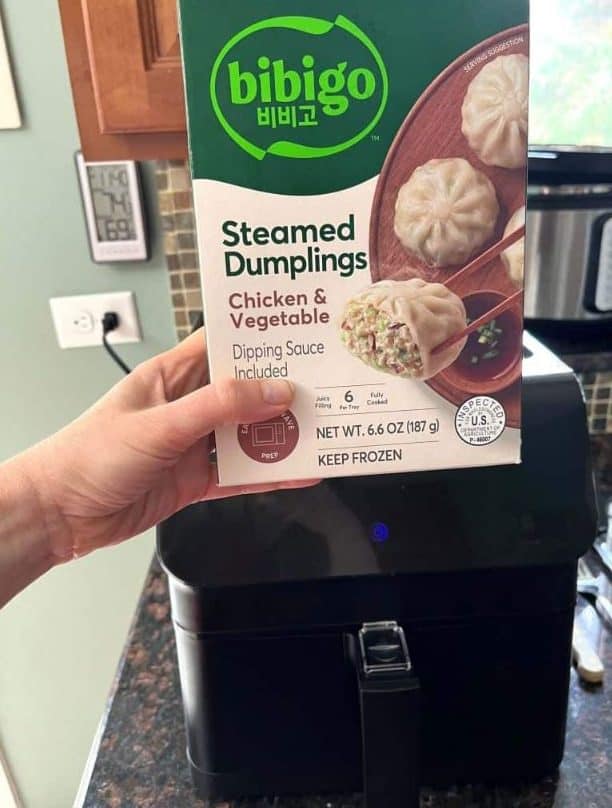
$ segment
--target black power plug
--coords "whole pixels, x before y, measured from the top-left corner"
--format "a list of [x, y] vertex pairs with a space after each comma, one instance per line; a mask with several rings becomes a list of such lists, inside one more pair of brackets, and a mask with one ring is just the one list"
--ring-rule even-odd
[[103, 334], [106, 335], [119, 327], [119, 317], [117, 313], [113, 311], [109, 311], [104, 314], [102, 320]]
[[102, 320], [102, 343], [104, 348], [116, 364], [123, 370], [125, 374], [129, 374], [131, 370], [123, 360], [118, 355], [110, 345], [107, 339], [107, 335], [119, 327], [120, 321], [118, 314], [112, 310], [104, 313]]

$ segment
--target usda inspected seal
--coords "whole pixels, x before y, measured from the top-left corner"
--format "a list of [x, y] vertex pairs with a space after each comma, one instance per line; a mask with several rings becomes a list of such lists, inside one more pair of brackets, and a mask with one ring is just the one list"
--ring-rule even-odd
[[469, 445], [482, 446], [492, 443], [503, 433], [506, 423], [506, 413], [504, 407], [496, 399], [485, 396], [477, 396], [465, 401], [457, 411], [455, 419], [455, 425], [457, 433], [462, 440]]

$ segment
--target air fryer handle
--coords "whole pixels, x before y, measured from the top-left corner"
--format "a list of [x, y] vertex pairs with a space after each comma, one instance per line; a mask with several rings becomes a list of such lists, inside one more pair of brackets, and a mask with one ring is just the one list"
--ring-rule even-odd
[[[418, 808], [420, 784], [419, 763], [420, 728], [420, 687], [411, 665], [402, 629], [394, 623], [364, 625], [353, 645], [353, 660], [357, 669], [361, 716], [364, 808]], [[376, 637], [384, 636], [381, 631], [393, 632], [385, 636], [397, 637], [398, 648], [394, 654], [392, 642], [379, 642]], [[368, 634], [374, 638], [368, 648]]]

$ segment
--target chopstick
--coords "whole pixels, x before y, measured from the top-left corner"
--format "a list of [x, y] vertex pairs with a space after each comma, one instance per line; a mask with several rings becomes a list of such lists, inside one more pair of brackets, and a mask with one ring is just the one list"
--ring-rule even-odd
[[[450, 288], [453, 283], [473, 272], [485, 266], [510, 246], [520, 240], [525, 234], [525, 225], [522, 226], [494, 244], [468, 264], [445, 281], [444, 285]], [[433, 349], [431, 353], [435, 355], [461, 341], [482, 326], [486, 324], [496, 317], [513, 307], [521, 298], [524, 290], [520, 289], [472, 322], [469, 326], [444, 341]]]
[[461, 341], [482, 326], [488, 323], [493, 319], [514, 306], [521, 298], [524, 290], [520, 289], [469, 324], [466, 328], [448, 338], [433, 349], [431, 354], [434, 355]]
[[452, 284], [470, 273], [480, 269], [525, 235], [525, 225], [523, 225], [504, 238], [494, 244], [489, 248], [464, 267], [444, 281], [444, 285], [450, 288]]

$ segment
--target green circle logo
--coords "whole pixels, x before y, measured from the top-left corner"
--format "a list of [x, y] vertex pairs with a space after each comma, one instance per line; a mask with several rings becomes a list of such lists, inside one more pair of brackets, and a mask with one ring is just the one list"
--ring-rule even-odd
[[339, 15], [332, 21], [306, 16], [275, 17], [258, 22], [240, 31], [225, 44], [214, 62], [210, 82], [210, 95], [215, 115], [228, 136], [242, 149], [256, 159], [262, 160], [268, 155], [287, 158], [306, 159], [327, 157], [347, 150], [371, 133], [381, 118], [388, 100], [388, 78], [386, 68], [379, 52], [369, 37], [346, 17]]

